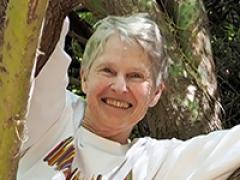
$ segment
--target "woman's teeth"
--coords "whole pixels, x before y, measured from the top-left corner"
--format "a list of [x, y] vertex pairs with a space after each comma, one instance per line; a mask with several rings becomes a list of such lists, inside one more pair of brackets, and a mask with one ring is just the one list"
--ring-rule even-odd
[[112, 106], [119, 108], [121, 108], [126, 109], [130, 107], [130, 104], [126, 102], [113, 99], [110, 99], [108, 98], [104, 100], [105, 103]]

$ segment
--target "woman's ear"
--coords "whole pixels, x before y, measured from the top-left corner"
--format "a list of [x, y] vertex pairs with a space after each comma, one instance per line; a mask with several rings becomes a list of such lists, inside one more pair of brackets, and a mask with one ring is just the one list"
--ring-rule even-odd
[[81, 83], [82, 91], [86, 94], [87, 87], [86, 76], [86, 72], [82, 69], [81, 68], [80, 73]]
[[165, 87], [164, 83], [161, 83], [161, 84], [157, 86], [155, 90], [153, 96], [152, 94], [152, 98], [149, 104], [149, 107], [154, 107], [158, 102], [161, 96], [162, 92], [163, 91]]

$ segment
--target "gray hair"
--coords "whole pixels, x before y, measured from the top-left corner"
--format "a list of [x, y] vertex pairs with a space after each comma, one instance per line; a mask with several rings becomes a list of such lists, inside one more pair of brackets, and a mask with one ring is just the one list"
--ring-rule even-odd
[[96, 30], [95, 31], [89, 40], [87, 44], [84, 52], [83, 57], [81, 68], [87, 72], [90, 70], [91, 66], [98, 55], [103, 52], [104, 45], [110, 36], [116, 33], [120, 35], [121, 40], [135, 41], [140, 45], [149, 56], [152, 64], [153, 76], [156, 82], [156, 85], [158, 85], [167, 78], [167, 60], [165, 52], [163, 45], [164, 45], [163, 39], [159, 29], [156, 23], [148, 18], [146, 14], [140, 13], [142, 14], [138, 14], [126, 17], [109, 16], [99, 21], [95, 26]]

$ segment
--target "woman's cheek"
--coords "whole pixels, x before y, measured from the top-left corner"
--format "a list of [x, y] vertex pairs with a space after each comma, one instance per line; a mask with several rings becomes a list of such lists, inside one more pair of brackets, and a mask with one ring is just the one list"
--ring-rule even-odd
[[134, 87], [133, 88], [133, 89], [138, 96], [144, 97], [148, 97], [150, 95], [151, 89], [149, 85], [145, 83], [141, 84], [139, 84]]

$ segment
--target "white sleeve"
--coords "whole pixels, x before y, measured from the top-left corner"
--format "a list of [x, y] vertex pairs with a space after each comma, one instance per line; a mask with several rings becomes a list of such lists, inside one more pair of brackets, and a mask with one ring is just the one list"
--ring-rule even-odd
[[66, 103], [66, 89], [68, 82], [67, 70], [71, 60], [70, 56], [64, 51], [64, 45], [65, 37], [68, 31], [69, 25], [69, 20], [70, 19], [66, 18], [63, 25], [61, 35], [59, 40], [54, 50], [49, 59], [45, 65], [32, 84], [34, 86], [30, 101], [29, 110], [26, 121], [26, 135], [28, 138], [27, 142], [24, 143], [22, 150], [24, 150], [29, 147], [37, 141], [60, 117], [61, 113], [65, 107]]
[[226, 130], [213, 132], [207, 135], [198, 136], [182, 143], [170, 150], [164, 162], [161, 166], [156, 176], [156, 179], [163, 179], [194, 180], [226, 179], [232, 173], [240, 166], [240, 157], [239, 153], [240, 149], [240, 126], [236, 126], [230, 130]]

